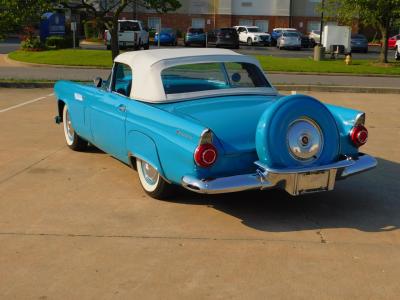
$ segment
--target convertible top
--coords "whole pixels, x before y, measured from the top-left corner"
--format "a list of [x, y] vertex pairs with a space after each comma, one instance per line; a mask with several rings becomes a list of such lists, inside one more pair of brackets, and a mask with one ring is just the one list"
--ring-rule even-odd
[[[162, 49], [126, 52], [117, 56], [114, 62], [126, 64], [131, 67], [133, 75], [132, 87], [130, 97], [140, 101], [158, 103], [162, 102], [186, 100], [196, 98], [201, 98], [215, 94], [240, 94], [241, 91], [237, 89], [234, 91], [227, 90], [223, 91], [216, 91], [208, 93], [198, 93], [167, 95], [164, 90], [161, 77], [161, 72], [165, 69], [173, 66], [189, 64], [219, 62], [238, 62], [254, 64], [261, 69], [259, 62], [253, 57], [242, 55], [230, 50], [225, 49], [205, 48], [193, 48], [191, 49], [183, 48], [177, 49]], [[276, 93], [276, 89], [271, 88], [261, 90], [255, 88], [253, 92], [246, 88], [245, 93], [251, 93], [266, 94]]]

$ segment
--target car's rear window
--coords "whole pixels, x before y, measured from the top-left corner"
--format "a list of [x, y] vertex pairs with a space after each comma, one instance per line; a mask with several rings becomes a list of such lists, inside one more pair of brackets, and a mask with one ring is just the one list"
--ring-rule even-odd
[[126, 31], [140, 31], [140, 28], [138, 22], [120, 22], [120, 30], [121, 32]]
[[248, 32], [256, 33], [261, 32], [259, 28], [257, 27], [249, 27], [248, 30]]
[[265, 77], [257, 66], [249, 63], [230, 62], [228, 63], [205, 63], [181, 65], [168, 68], [162, 71], [161, 75], [164, 88], [166, 94], [170, 94], [187, 93], [203, 91], [236, 88], [270, 87]]
[[195, 33], [199, 34], [204, 33], [204, 29], [200, 28], [191, 28], [187, 31], [190, 33]]
[[299, 33], [295, 32], [284, 32], [284, 36], [289, 37], [299, 37]]
[[233, 34], [237, 32], [234, 28], [222, 28], [218, 30], [222, 33], [231, 33]]

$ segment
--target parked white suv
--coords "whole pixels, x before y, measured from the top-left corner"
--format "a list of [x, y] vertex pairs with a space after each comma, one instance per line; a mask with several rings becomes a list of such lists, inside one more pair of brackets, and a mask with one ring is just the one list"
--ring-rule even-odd
[[[118, 20], [118, 43], [120, 48], [132, 47], [136, 49], [144, 48], [145, 49], [149, 49], [149, 34], [141, 21], [137, 20]], [[105, 32], [105, 42], [107, 49], [111, 49], [111, 34], [107, 29]]]
[[237, 30], [239, 37], [239, 42], [241, 43], [245, 43], [250, 46], [256, 44], [260, 44], [266, 46], [270, 46], [271, 41], [271, 37], [269, 33], [263, 32], [262, 33], [258, 26], [235, 26], [233, 27]]
[[399, 61], [400, 59], [400, 40], [398, 40], [396, 41], [395, 50], [395, 60]]
[[312, 30], [309, 34], [309, 36], [311, 47], [313, 47], [318, 44], [320, 43], [320, 30]]

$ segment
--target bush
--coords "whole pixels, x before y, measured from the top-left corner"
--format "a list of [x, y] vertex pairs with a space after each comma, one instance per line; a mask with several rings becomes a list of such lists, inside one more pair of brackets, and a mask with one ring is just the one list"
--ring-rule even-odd
[[45, 44], [46, 48], [53, 49], [60, 49], [67, 48], [66, 41], [64, 37], [62, 36], [50, 36], [46, 38]]
[[21, 48], [26, 51], [38, 51], [43, 50], [43, 46], [39, 38], [40, 37], [26, 37], [21, 43]]
[[[72, 48], [73, 46], [73, 37], [69, 35], [64, 37], [62, 36], [51, 36], [47, 38], [45, 44], [46, 48], [53, 49], [59, 49]], [[79, 47], [79, 41], [80, 40], [76, 39], [76, 47]]]
[[85, 39], [88, 40], [94, 39], [98, 39], [99, 35], [99, 30], [96, 22], [94, 21], [86, 21], [84, 24], [84, 29]]

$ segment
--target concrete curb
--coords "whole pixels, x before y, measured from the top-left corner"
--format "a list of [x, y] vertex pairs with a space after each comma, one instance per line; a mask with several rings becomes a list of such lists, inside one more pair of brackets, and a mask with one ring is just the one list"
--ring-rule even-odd
[[[294, 85], [282, 84], [275, 84], [274, 86], [280, 91], [308, 91], [321, 92], [362, 93], [385, 94], [400, 94], [400, 88], [373, 87], [342, 86], [313, 85], [300, 85], [292, 84]], [[0, 87], [3, 88], [52, 88], [55, 82], [22, 82], [4, 81], [0, 81]]]
[[400, 75], [382, 74], [365, 74], [345, 73], [323, 73], [303, 72], [290, 72], [270, 71], [265, 71], [266, 74], [271, 74], [292, 75], [302, 75], [323, 76], [335, 76], [360, 77], [373, 77], [392, 78], [400, 78]]
[[56, 82], [26, 82], [0, 81], [0, 87], [3, 88], [53, 88], [55, 83]]

